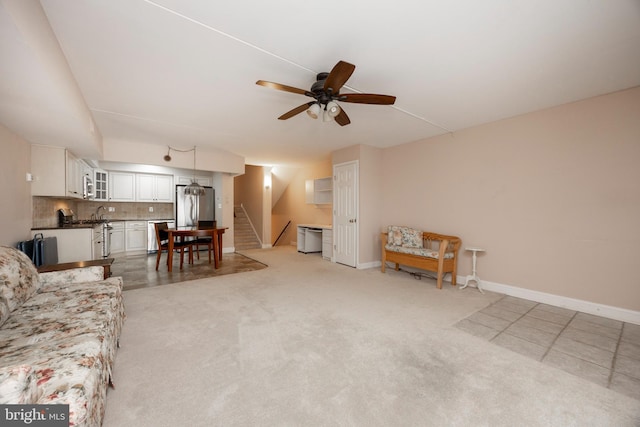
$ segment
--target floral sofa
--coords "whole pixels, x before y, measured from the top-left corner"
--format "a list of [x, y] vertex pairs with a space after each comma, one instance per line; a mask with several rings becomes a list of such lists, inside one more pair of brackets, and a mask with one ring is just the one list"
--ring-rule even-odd
[[30, 259], [23, 253], [13, 248], [0, 246], [0, 404], [69, 404], [69, 421], [71, 426], [100, 426], [104, 415], [107, 388], [111, 381], [111, 374], [120, 333], [125, 318], [122, 291], [122, 279], [118, 277], [103, 279], [103, 267], [91, 267], [39, 274]]
[[404, 226], [389, 226], [386, 233], [381, 233], [381, 251], [382, 259], [381, 272], [385, 272], [387, 262], [395, 262], [395, 269], [399, 270], [399, 265], [409, 266], [437, 273], [437, 288], [441, 290], [443, 277], [447, 273], [451, 273], [452, 278], [451, 283], [455, 287], [457, 272], [457, 259], [461, 241], [458, 237], [423, 231]]

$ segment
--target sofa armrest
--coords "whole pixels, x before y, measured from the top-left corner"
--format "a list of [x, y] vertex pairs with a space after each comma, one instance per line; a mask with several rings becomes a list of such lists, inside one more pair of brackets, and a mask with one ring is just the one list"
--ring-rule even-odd
[[104, 278], [104, 268], [99, 266], [77, 268], [59, 271], [40, 273], [39, 275], [40, 287], [65, 284], [102, 281]]

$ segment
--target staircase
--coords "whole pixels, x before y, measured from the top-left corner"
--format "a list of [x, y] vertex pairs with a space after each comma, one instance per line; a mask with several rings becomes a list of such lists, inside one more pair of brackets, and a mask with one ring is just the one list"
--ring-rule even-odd
[[240, 250], [261, 248], [261, 244], [253, 229], [243, 208], [235, 205], [234, 210], [234, 241], [235, 251]]

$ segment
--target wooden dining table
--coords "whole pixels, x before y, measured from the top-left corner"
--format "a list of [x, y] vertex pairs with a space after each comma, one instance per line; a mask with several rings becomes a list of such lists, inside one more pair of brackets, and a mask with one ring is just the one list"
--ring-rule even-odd
[[[227, 227], [221, 228], [212, 228], [200, 229], [196, 228], [190, 229], [167, 229], [168, 237], [168, 272], [172, 271], [174, 244], [175, 238], [180, 238], [182, 242], [185, 237], [202, 237], [209, 236], [212, 238], [214, 258], [214, 267], [215, 269], [219, 268], [219, 264], [222, 260], [222, 237]], [[209, 261], [211, 263], [211, 255]]]

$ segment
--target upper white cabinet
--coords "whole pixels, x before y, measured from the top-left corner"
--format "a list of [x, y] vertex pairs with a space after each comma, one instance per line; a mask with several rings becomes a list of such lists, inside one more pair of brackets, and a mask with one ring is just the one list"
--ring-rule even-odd
[[[179, 176], [178, 175], [176, 184], [179, 185], [188, 185], [192, 183], [193, 177], [191, 176]], [[195, 180], [199, 185], [204, 186], [211, 186], [211, 178], [202, 176], [197, 176], [196, 175]]]
[[128, 172], [121, 172], [111, 171], [108, 173], [109, 179], [109, 201], [137, 202], [164, 202], [171, 203], [173, 200], [173, 176], [169, 175], [144, 174]]
[[61, 147], [57, 147], [37, 145], [31, 145], [31, 172], [34, 178], [31, 186], [32, 196], [53, 196], [62, 197], [83, 198], [83, 176], [86, 174], [92, 175], [92, 170], [85, 162], [77, 158], [69, 151]]
[[306, 203], [311, 204], [332, 204], [332, 186], [333, 182], [331, 177], [328, 177], [305, 181], [305, 186], [306, 196], [305, 194]]
[[108, 190], [109, 187], [108, 182], [108, 174], [106, 171], [99, 169], [95, 169], [94, 174], [94, 186], [95, 200], [100, 201], [104, 201], [108, 200], [109, 195]]
[[134, 173], [126, 172], [109, 172], [109, 200], [114, 201], [118, 201], [131, 202], [135, 201], [135, 186], [136, 182]]
[[145, 202], [173, 202], [173, 177], [169, 175], [141, 174], [136, 174], [136, 201]]

